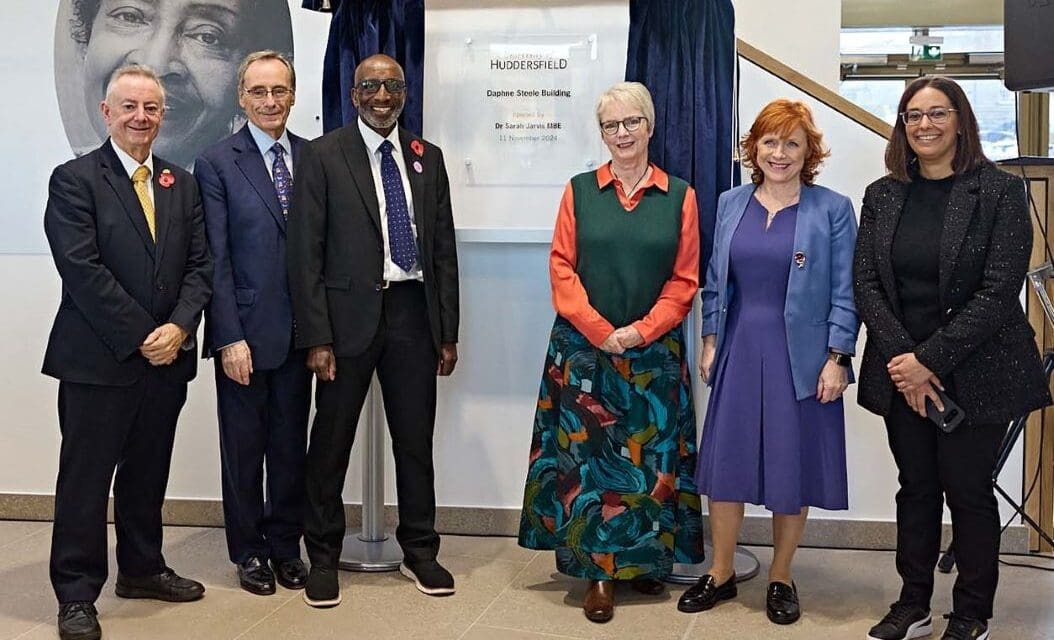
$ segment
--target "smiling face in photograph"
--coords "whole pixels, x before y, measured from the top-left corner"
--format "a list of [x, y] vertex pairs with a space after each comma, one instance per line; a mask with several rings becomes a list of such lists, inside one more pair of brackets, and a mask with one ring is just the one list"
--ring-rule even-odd
[[923, 87], [907, 103], [905, 113], [914, 113], [922, 118], [916, 123], [906, 125], [905, 131], [908, 143], [921, 162], [926, 164], [946, 166], [950, 169], [956, 153], [959, 124], [959, 119], [948, 96], [939, 89], [932, 87]]
[[237, 67], [244, 46], [238, 24], [240, 12], [246, 9], [247, 0], [100, 0], [85, 48], [85, 105], [94, 109], [104, 97], [105, 87], [113, 71], [124, 64], [137, 63], [151, 67], [163, 81], [167, 96], [165, 121], [153, 149], [158, 155], [179, 165], [188, 166], [205, 146], [229, 133], [232, 117], [238, 112], [234, 89]]
[[[640, 107], [628, 104], [617, 99], [607, 101], [599, 115], [599, 121], [601, 126], [602, 138], [610, 153], [613, 160], [625, 165], [630, 165], [647, 160], [649, 140], [652, 134], [652, 127], [645, 117]], [[613, 122], [617, 128], [611, 133], [606, 132], [603, 125], [607, 124], [609, 128]], [[627, 130], [627, 126], [635, 129], [632, 131]]]
[[[356, 71], [355, 78], [355, 86], [352, 92], [352, 101], [360, 116], [370, 128], [385, 136], [394, 128], [405, 105], [406, 94], [405, 79], [402, 69], [395, 60], [383, 55], [375, 55], [362, 62]], [[401, 84], [403, 88], [390, 90], [388, 85]], [[369, 86], [362, 86], [365, 81]]]

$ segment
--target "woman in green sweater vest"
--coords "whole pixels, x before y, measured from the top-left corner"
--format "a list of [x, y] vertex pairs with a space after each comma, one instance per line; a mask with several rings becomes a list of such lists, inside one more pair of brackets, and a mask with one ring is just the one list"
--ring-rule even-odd
[[674, 562], [695, 563], [703, 559], [700, 503], [694, 483], [696, 428], [682, 326], [698, 286], [699, 237], [697, 204], [693, 188], [648, 161], [648, 143], [654, 127], [654, 107], [648, 90], [640, 83], [618, 83], [601, 96], [597, 105], [598, 128], [612, 159], [597, 170], [574, 176], [565, 189], [557, 217], [550, 259], [551, 289], [557, 315], [548, 347], [534, 425], [519, 542], [526, 548], [554, 550], [559, 572], [589, 581], [583, 604], [587, 619], [604, 623], [614, 616], [614, 581], [628, 581], [640, 594], [659, 595]]

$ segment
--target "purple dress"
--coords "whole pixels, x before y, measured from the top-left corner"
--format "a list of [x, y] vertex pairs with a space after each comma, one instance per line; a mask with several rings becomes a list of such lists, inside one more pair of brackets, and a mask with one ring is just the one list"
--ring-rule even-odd
[[767, 211], [753, 196], [731, 241], [729, 275], [733, 291], [723, 344], [717, 357], [699, 453], [697, 479], [700, 494], [717, 501], [742, 502], [763, 505], [774, 513], [797, 514], [804, 505], [830, 509], [847, 509], [847, 497], [843, 400], [822, 404], [813, 396], [797, 401], [793, 385], [784, 320], [784, 307], [793, 252], [797, 204], [778, 213], [769, 229], [765, 230]]

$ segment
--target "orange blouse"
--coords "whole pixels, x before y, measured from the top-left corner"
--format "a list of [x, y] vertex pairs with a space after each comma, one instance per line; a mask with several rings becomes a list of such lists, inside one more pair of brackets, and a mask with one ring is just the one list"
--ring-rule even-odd
[[[588, 296], [575, 270], [577, 262], [576, 228], [572, 185], [568, 183], [563, 193], [556, 220], [549, 263], [553, 304], [557, 313], [566, 319], [597, 348], [616, 328], [590, 305]], [[694, 190], [689, 185], [682, 205], [680, 237], [673, 272], [648, 314], [632, 324], [648, 344], [680, 324], [690, 311], [699, 283], [699, 267], [700, 249], [697, 200]], [[646, 182], [630, 197], [626, 196], [623, 184], [612, 173], [609, 162], [596, 171], [599, 188], [604, 188], [614, 181], [617, 198], [626, 211], [632, 211], [637, 205], [647, 189], [656, 188], [668, 192], [669, 178], [668, 173], [651, 163], [652, 172]]]

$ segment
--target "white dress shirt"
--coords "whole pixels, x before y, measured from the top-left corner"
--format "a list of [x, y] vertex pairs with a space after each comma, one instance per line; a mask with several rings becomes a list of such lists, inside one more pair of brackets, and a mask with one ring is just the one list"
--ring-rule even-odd
[[383, 241], [384, 260], [383, 265], [383, 279], [389, 281], [423, 280], [423, 273], [420, 264], [420, 251], [418, 247], [418, 259], [410, 271], [405, 271], [392, 261], [388, 236], [387, 208], [381, 173], [381, 157], [380, 146], [386, 140], [391, 141], [393, 148], [392, 153], [402, 181], [413, 235], [416, 243], [418, 237], [414, 214], [414, 205], [406, 168], [398, 133], [398, 126], [394, 127], [387, 137], [383, 137], [368, 126], [360, 117], [358, 126], [369, 155], [371, 172], [374, 180], [375, 193], [378, 200]]
[[154, 181], [157, 177], [154, 171], [154, 165], [153, 161], [152, 150], [148, 155], [144, 162], [140, 163], [127, 153], [111, 140], [111, 144], [123, 166], [130, 181], [136, 169], [140, 166], [146, 166], [150, 172], [150, 176], [147, 182], [148, 194], [151, 203], [156, 205], [153, 185]]
[[273, 166], [275, 159], [275, 155], [271, 150], [276, 142], [280, 144], [284, 151], [285, 164], [291, 179], [293, 176], [293, 166], [291, 148], [291, 144], [287, 130], [283, 130], [282, 135], [276, 140], [269, 134], [261, 129], [250, 121], [247, 123], [250, 132], [264, 160], [265, 166], [273, 182]]

